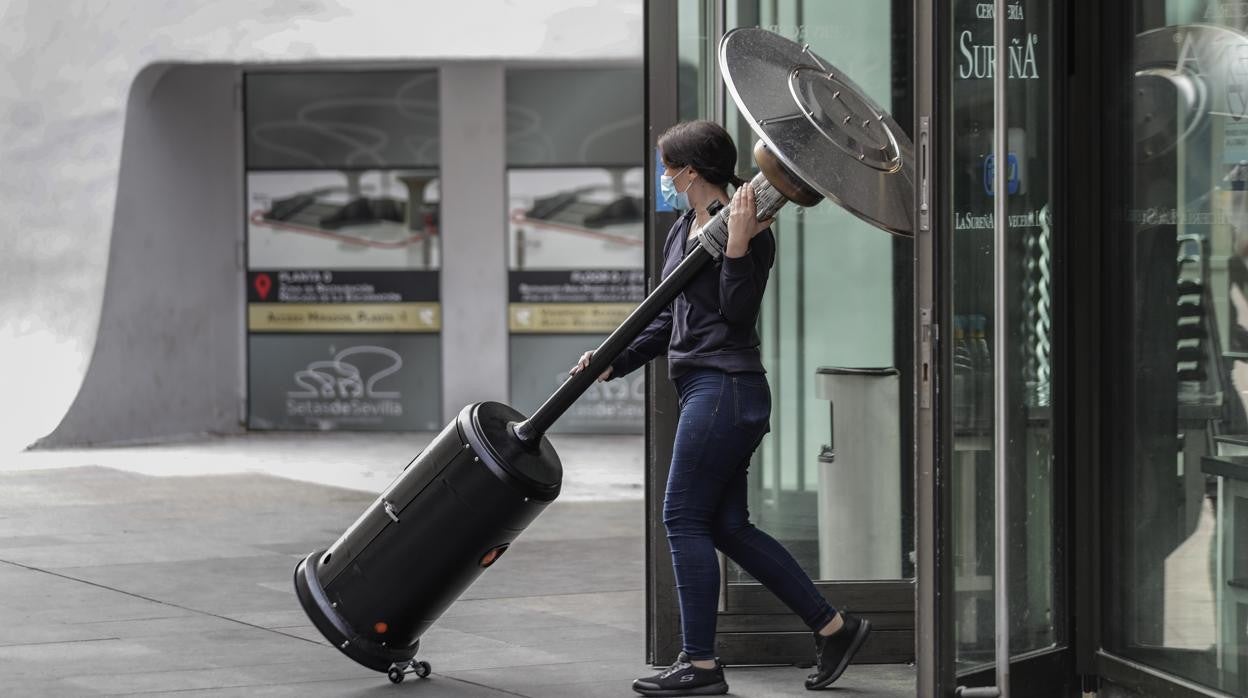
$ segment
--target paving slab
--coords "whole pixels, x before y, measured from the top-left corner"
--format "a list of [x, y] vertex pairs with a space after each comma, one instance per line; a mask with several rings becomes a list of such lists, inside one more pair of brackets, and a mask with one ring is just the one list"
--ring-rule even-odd
[[[0, 466], [0, 620], [0, 694], [28, 696], [162, 695], [173, 696], [632, 696], [631, 679], [654, 672], [644, 662], [644, 508], [640, 498], [556, 501], [519, 539], [501, 563], [482, 576], [423, 637], [420, 657], [433, 663], [434, 676], [393, 686], [381, 675], [354, 664], [326, 643], [299, 608], [291, 584], [292, 569], [302, 556], [333, 541], [375, 497], [375, 493], [245, 471], [166, 477], [98, 465], [55, 469], [7, 468]], [[801, 684], [806, 671], [793, 667], [731, 667], [728, 675], [735, 696], [809, 696]], [[903, 666], [854, 666], [841, 681], [835, 695], [913, 696], [913, 670]]]

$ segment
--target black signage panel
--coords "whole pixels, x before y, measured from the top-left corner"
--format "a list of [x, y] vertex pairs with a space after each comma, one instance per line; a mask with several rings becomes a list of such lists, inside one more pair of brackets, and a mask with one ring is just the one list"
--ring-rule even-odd
[[248, 273], [247, 293], [249, 303], [371, 303], [394, 302], [430, 302], [439, 300], [439, 271], [379, 270], [344, 271], [327, 270], [253, 270]]
[[509, 274], [509, 301], [515, 303], [638, 303], [645, 298], [645, 275], [642, 269], [588, 269], [581, 270], [514, 271]]

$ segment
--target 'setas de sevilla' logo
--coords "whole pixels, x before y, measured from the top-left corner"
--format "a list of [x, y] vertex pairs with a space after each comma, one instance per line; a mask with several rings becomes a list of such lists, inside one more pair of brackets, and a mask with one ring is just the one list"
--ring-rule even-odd
[[336, 352], [331, 360], [315, 361], [293, 374], [293, 382], [298, 388], [287, 392], [286, 408], [287, 416], [324, 420], [359, 422], [377, 422], [384, 418], [394, 418], [403, 416], [402, 394], [397, 390], [386, 390], [386, 379], [396, 375], [403, 366], [402, 356], [389, 348], [369, 345], [357, 345]]

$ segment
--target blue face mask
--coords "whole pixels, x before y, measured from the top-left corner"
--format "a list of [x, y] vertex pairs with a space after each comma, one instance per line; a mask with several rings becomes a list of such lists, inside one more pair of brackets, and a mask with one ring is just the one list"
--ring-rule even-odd
[[[688, 210], [691, 206], [687, 196], [687, 192], [681, 192], [677, 190], [672, 176], [662, 175], [660, 178], [660, 190], [662, 198], [665, 204], [674, 210], [683, 211]], [[685, 168], [676, 174], [676, 176], [684, 172]]]

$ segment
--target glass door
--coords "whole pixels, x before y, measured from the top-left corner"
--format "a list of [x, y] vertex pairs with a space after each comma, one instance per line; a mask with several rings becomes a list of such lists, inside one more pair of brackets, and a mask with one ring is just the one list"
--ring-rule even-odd
[[[912, 394], [913, 245], [872, 227], [827, 201], [813, 208], [785, 207], [776, 221], [777, 253], [759, 323], [764, 362], [773, 394], [772, 428], [750, 465], [749, 507], [753, 522], [788, 547], [831, 604], [871, 618], [875, 629], [857, 659], [863, 662], [907, 662], [914, 658]], [[913, 2], [864, 0], [685, 0], [647, 5], [651, 144], [671, 122], [696, 118], [715, 119], [726, 126], [739, 147], [738, 172], [744, 175], [754, 167], [750, 153], [756, 138], [724, 91], [715, 56], [720, 36], [736, 27], [758, 25], [801, 43], [845, 72], [908, 131], [913, 121], [910, 66]], [[727, 663], [810, 663], [810, 631], [785, 607], [729, 558], [722, 561], [722, 589], [716, 653]], [[679, 650], [679, 624], [667, 545], [658, 516], [675, 413], [667, 381], [652, 380], [648, 490], [650, 497], [651, 660], [665, 662]], [[652, 213], [651, 242], [666, 231], [671, 214]]]
[[1107, 337], [1105, 424], [1109, 432], [1103, 479], [1107, 493], [1103, 515], [1102, 599], [1104, 615], [1098, 670], [1115, 682], [1157, 695], [1248, 695], [1248, 455], [1248, 197], [1248, 15], [1241, 4], [1145, 0], [1120, 17], [1116, 28], [1126, 32], [1107, 105], [1123, 116], [1108, 149], [1121, 165], [1111, 199], [1105, 269]]
[[[1064, 238], [1056, 96], [1062, 80], [1059, 4], [1030, 0], [996, 3], [971, 0], [934, 0], [920, 3], [919, 14], [928, 13], [918, 40], [920, 152], [931, 175], [919, 200], [932, 202], [927, 229], [918, 235], [920, 292], [919, 365], [932, 367], [934, 380], [920, 386], [919, 425], [920, 460], [920, 548], [931, 546], [920, 569], [920, 693], [953, 696], [956, 688], [998, 685], [997, 656], [1009, 656], [1009, 695], [1064, 695], [1073, 674], [1066, 630], [1066, 487], [1061, 445], [1062, 366], [1055, 339], [1062, 323], [1056, 280]], [[1006, 69], [1004, 154], [997, 158], [994, 56], [1001, 49]], [[1005, 7], [1005, 42], [999, 47], [994, 28], [997, 5]], [[998, 203], [1004, 207], [1003, 231], [996, 230]], [[1004, 375], [1004, 401], [994, 378], [999, 370]], [[1007, 618], [997, 619], [997, 607], [1005, 599]], [[997, 168], [1004, 169], [1004, 186], [998, 189]], [[993, 267], [1003, 255], [1000, 283]], [[998, 569], [998, 551], [1004, 552], [1003, 569]]]
[[[1060, 632], [1059, 552], [1054, 535], [1056, 522], [1053, 399], [1054, 188], [1053, 33], [1053, 2], [1008, 2], [1007, 156], [1005, 192], [995, 191], [993, 59], [993, 18], [979, 1], [949, 0], [953, 11], [952, 42], [955, 47], [948, 127], [952, 144], [949, 236], [952, 267], [950, 396], [953, 576], [958, 673], [967, 673], [992, 662], [994, 654], [994, 469], [995, 429], [1005, 429], [1009, 529], [1007, 533], [1011, 655], [1056, 647]], [[1008, 397], [1001, 415], [996, 414], [993, 390], [994, 366], [1002, 357]], [[1006, 196], [1005, 249], [997, 250], [994, 243], [994, 203]], [[993, 265], [997, 254], [1006, 255], [1005, 288], [994, 289]], [[1005, 357], [994, 355], [997, 334], [1005, 334]], [[998, 326], [998, 303], [1003, 305], [1005, 326]]]

